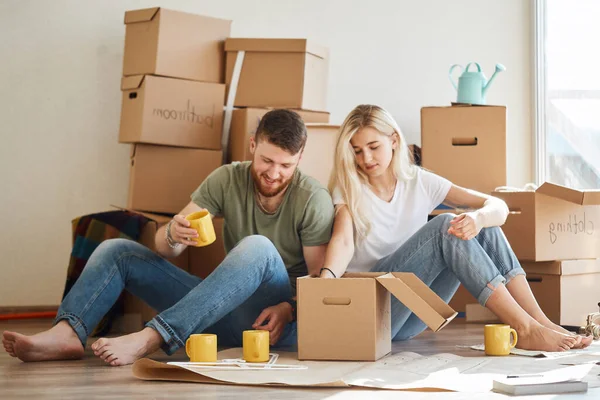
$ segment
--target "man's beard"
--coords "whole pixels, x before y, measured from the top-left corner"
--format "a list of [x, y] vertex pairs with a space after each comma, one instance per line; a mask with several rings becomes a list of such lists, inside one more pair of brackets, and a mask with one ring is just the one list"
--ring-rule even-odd
[[251, 165], [251, 173], [254, 184], [259, 194], [265, 197], [273, 197], [281, 193], [290, 183], [293, 178], [293, 174], [287, 180], [283, 181], [278, 185], [274, 187], [267, 187], [263, 185], [261, 178], [253, 167]]

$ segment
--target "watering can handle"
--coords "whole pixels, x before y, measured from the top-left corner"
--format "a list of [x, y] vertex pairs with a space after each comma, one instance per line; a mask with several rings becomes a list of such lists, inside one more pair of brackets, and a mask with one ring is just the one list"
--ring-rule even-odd
[[468, 71], [469, 69], [469, 65], [470, 67], [473, 63], [477, 68], [477, 72], [481, 72], [481, 68], [479, 63], [475, 62], [471, 62], [467, 64], [465, 68], [465, 71]]
[[450, 68], [448, 76], [451, 83], [455, 90], [458, 90], [457, 84], [455, 82], [452, 77], [452, 73], [454, 69], [454, 68], [459, 67], [461, 70], [462, 72], [463, 68], [462, 66], [458, 64], [455, 64], [450, 67]]

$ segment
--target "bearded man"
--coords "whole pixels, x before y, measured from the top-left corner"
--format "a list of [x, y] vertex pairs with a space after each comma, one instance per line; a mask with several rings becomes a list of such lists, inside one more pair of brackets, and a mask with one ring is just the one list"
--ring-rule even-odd
[[[288, 346], [296, 343], [295, 302], [296, 277], [309, 274], [318, 276], [331, 235], [334, 211], [330, 194], [315, 179], [305, 175], [297, 168], [307, 139], [306, 127], [299, 115], [289, 110], [273, 110], [264, 115], [250, 144], [253, 161], [225, 165], [215, 170], [191, 196], [191, 202], [167, 224], [157, 231], [155, 239], [157, 254], [137, 242], [123, 239], [113, 239], [102, 242], [89, 259], [83, 272], [60, 306], [54, 327], [30, 337], [14, 332], [3, 332], [3, 343], [7, 353], [24, 361], [77, 359], [83, 356], [88, 335], [116, 301], [124, 288], [159, 312], [140, 332], [115, 338], [101, 338], [92, 344], [93, 352], [111, 366], [127, 365], [161, 348], [169, 355], [185, 345], [187, 338], [194, 333], [216, 333], [220, 345], [241, 347], [243, 330], [260, 329], [269, 331], [271, 346]], [[184, 216], [202, 210], [224, 218], [224, 242], [227, 254], [223, 262], [204, 280], [183, 271], [167, 260], [178, 256], [188, 245], [193, 245], [198, 235]], [[194, 171], [181, 171], [182, 177]]]

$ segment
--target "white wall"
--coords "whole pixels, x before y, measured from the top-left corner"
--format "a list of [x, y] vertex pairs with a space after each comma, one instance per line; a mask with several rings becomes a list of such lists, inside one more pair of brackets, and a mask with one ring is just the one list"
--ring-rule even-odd
[[[120, 108], [120, 81], [124, 31], [123, 14], [125, 10], [158, 6], [234, 20], [232, 37], [306, 37], [330, 47], [329, 109], [334, 123], [340, 123], [351, 108], [360, 103], [376, 103], [390, 110], [397, 119], [409, 142], [420, 143], [419, 110], [424, 105], [448, 105], [456, 96], [446, 76], [450, 64], [479, 61], [489, 78], [496, 62], [506, 64], [507, 71], [498, 77], [488, 93], [488, 103], [508, 105], [509, 184], [520, 185], [532, 180], [531, 37], [532, 16], [530, 1], [516, 0], [372, 0], [368, 1], [320, 0], [175, 0], [159, 2], [155, 0], [36, 1], [9, 0], [0, 3], [0, 131], [2, 136], [0, 144], [0, 306], [54, 305], [60, 302], [71, 245], [71, 220], [77, 216], [109, 209], [109, 204], [125, 204], [128, 179], [128, 146], [117, 143]], [[469, 168], [477, 168], [466, 160], [457, 160]]]

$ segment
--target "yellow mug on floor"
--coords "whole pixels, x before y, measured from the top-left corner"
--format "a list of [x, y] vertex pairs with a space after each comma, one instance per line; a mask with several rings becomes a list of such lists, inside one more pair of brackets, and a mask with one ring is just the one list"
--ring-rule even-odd
[[209, 212], [205, 210], [196, 212], [190, 214], [186, 216], [186, 220], [190, 221], [190, 227], [197, 231], [199, 236], [196, 238], [192, 238], [192, 240], [195, 240], [197, 244], [194, 246], [199, 247], [206, 246], [212, 244], [216, 239], [214, 228], [211, 216]]
[[191, 362], [217, 362], [217, 336], [214, 334], [191, 334], [186, 343], [186, 353]]
[[243, 332], [243, 359], [247, 362], [253, 362], [260, 363], [269, 361], [269, 331], [263, 330], [247, 330]]
[[[508, 325], [499, 324], [484, 325], [484, 338], [485, 354], [495, 356], [509, 355], [512, 348], [516, 346], [518, 338], [517, 332]], [[511, 333], [513, 335], [513, 339], [511, 342]]]

